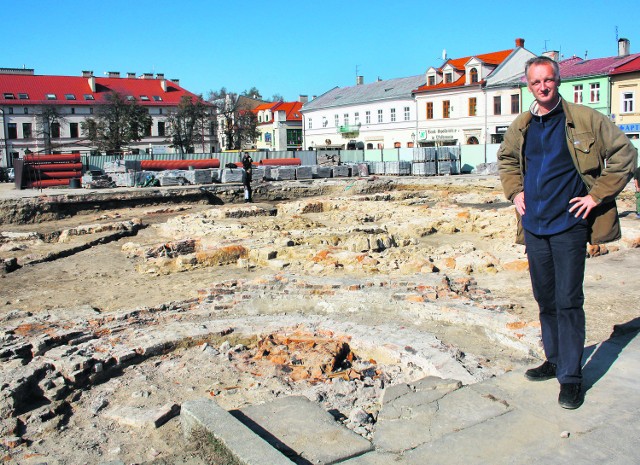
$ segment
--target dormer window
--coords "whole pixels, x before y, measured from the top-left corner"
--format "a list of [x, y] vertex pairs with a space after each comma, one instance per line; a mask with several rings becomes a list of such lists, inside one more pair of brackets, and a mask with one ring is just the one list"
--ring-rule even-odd
[[21, 100], [27, 100], [29, 99], [29, 95], [26, 93], [18, 93], [18, 98]]
[[445, 84], [446, 83], [450, 83], [454, 80], [453, 79], [452, 73], [449, 72], [444, 75]]
[[428, 77], [428, 85], [430, 86], [434, 86], [436, 83], [436, 77], [433, 75], [429, 76]]
[[84, 99], [87, 100], [95, 100], [94, 96], [91, 94], [84, 94]]
[[478, 83], [478, 73], [477, 68], [473, 68], [469, 71], [470, 77], [470, 82], [473, 83]]
[[51, 93], [47, 93], [49, 94], [46, 94], [46, 99], [49, 100], [56, 100], [56, 95]]
[[126, 98], [127, 101], [135, 101], [135, 97], [131, 95], [127, 95]]
[[155, 95], [153, 97], [154, 102], [155, 101], [162, 101], [162, 97]]
[[146, 95], [141, 95], [139, 96], [141, 101], [148, 101], [150, 100], [148, 96]]
[[65, 94], [65, 99], [68, 100], [76, 100], [76, 98], [74, 94]]
[[4, 99], [15, 99], [15, 97], [13, 93], [4, 93]]

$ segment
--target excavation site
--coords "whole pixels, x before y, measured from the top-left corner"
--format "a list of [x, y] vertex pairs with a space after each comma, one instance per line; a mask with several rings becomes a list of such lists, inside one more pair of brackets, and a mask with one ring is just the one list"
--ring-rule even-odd
[[[288, 398], [303, 398], [368, 448], [403, 453], [417, 447], [401, 437], [389, 445], [376, 438], [390, 416], [380, 408], [391, 387], [442, 379], [449, 392], [524, 369], [543, 360], [538, 311], [532, 296], [524, 247], [515, 244], [516, 217], [513, 205], [505, 200], [497, 175], [470, 175], [421, 177], [368, 177], [255, 183], [253, 203], [242, 203], [242, 185], [125, 188], [16, 190], [12, 184], [0, 184], [0, 431], [3, 464], [182, 464], [235, 463], [202, 439], [184, 434], [180, 417], [184, 403], [205, 399], [240, 417], [258, 406]], [[608, 339], [616, 326], [637, 319], [640, 296], [640, 221], [635, 218], [634, 192], [630, 183], [618, 198], [623, 238], [609, 245], [589, 247], [585, 283], [588, 347]], [[300, 453], [291, 445], [287, 455], [294, 464], [341, 463]], [[485, 395], [482, 400], [495, 416], [510, 406]], [[433, 421], [432, 437], [445, 434]]]

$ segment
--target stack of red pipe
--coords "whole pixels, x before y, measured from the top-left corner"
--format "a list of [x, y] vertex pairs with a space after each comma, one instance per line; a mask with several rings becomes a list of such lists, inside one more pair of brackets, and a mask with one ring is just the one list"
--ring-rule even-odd
[[71, 179], [81, 179], [83, 166], [79, 154], [54, 154], [52, 155], [26, 155], [24, 158], [24, 164], [27, 177], [25, 186], [38, 188], [69, 185]]

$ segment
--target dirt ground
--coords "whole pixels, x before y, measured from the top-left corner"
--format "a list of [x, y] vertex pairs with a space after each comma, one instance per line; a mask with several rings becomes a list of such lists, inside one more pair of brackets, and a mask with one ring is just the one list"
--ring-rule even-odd
[[[401, 281], [432, 266], [431, 274], [472, 277], [478, 288], [489, 290], [492, 301], [507, 302], [508, 320], [535, 327], [537, 312], [530, 293], [527, 271], [521, 267], [525, 251], [511, 243], [513, 233], [512, 207], [504, 202], [497, 178], [461, 176], [443, 180], [407, 182], [376, 194], [341, 186], [336, 193], [297, 201], [259, 201], [250, 208], [279, 210], [277, 216], [230, 216], [207, 216], [212, 209], [231, 211], [246, 207], [238, 205], [211, 206], [204, 203], [176, 204], [87, 212], [66, 218], [32, 224], [1, 224], [0, 259], [17, 258], [18, 264], [35, 263], [0, 275], [0, 317], [5, 338], [27, 318], [71, 318], [78, 309], [91, 309], [103, 316], [199, 299], [203, 290], [220, 281], [265, 279], [284, 272], [289, 275], [355, 282], [388, 277]], [[351, 404], [338, 406], [328, 387], [271, 376], [255, 376], [241, 368], [241, 354], [253, 344], [238, 333], [237, 337], [212, 339], [207, 345], [184, 346], [125, 368], [119, 376], [79, 389], [65, 398], [65, 412], [52, 419], [36, 420], [34, 412], [15, 412], [21, 422], [12, 435], [5, 432], [3, 463], [50, 464], [109, 463], [213, 463], [214, 458], [201, 458], [191, 442], [183, 440], [177, 416], [158, 428], [129, 426], [108, 413], [116, 407], [144, 408], [209, 396], [230, 409], [298, 392], [329, 408], [336, 407], [347, 417], [355, 407], [375, 411], [375, 399], [356, 400], [368, 381], [350, 388]], [[473, 319], [466, 324], [439, 316], [418, 319], [384, 308], [389, 302], [376, 303], [373, 295], [362, 299], [364, 310], [354, 311], [341, 301], [327, 297], [322, 305], [338, 307], [333, 313], [298, 307], [299, 318], [318, 318], [352, 325], [354, 334], [372, 327], [407, 328], [416, 340], [432, 337], [467, 361], [462, 364], [474, 377], [485, 378], [525, 366], [541, 354], [537, 342], [523, 339], [529, 351], [507, 344], [497, 344], [490, 329], [495, 322]], [[608, 253], [588, 258], [585, 282], [588, 346], [607, 339], [615, 326], [640, 317], [640, 247], [640, 220], [634, 219], [631, 187], [622, 193], [619, 202], [624, 239], [608, 246]], [[217, 247], [243, 243], [257, 252], [233, 263], [210, 266], [184, 266], [175, 270], [175, 261], [147, 261], [127, 250], [146, 251], [168, 242], [215, 235]], [[43, 257], [112, 233], [94, 227], [91, 232], [71, 234], [67, 242], [41, 240], [79, 226], [120, 223], [136, 219], [143, 226], [133, 235], [90, 247], [67, 256], [37, 263]], [[366, 233], [394, 237], [395, 246], [367, 252], [367, 259], [376, 259], [376, 266], [363, 268], [341, 247], [375, 225], [377, 229]], [[269, 297], [254, 305], [253, 314], [239, 308], [222, 314], [226, 318], [267, 314], [274, 320], [292, 312], [269, 307]], [[395, 383], [425, 374], [409, 365], [387, 365], [383, 379]], [[262, 261], [260, 251], [284, 239], [296, 245], [278, 249], [278, 258], [287, 262], [274, 269], [274, 260]], [[228, 357], [222, 346], [224, 341], [244, 347]], [[416, 269], [413, 262], [427, 251], [431, 258]], [[331, 267], [318, 258], [329, 254], [337, 257]], [[19, 362], [3, 359], [5, 374]], [[325, 203], [323, 208], [313, 209], [313, 202]], [[28, 239], [25, 233], [36, 233], [38, 238]], [[316, 238], [318, 230], [327, 230], [326, 234]], [[483, 304], [474, 297], [473, 305]]]

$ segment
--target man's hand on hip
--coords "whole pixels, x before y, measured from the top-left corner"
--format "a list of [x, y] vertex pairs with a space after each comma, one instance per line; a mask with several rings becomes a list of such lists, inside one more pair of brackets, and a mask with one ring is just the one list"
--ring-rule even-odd
[[524, 192], [519, 192], [514, 198], [513, 202], [515, 206], [517, 211], [521, 216], [525, 214], [525, 207]]
[[570, 214], [575, 212], [574, 216], [577, 218], [581, 216], [584, 219], [586, 219], [592, 209], [598, 205], [595, 201], [589, 194], [583, 197], [578, 197], [572, 198], [568, 203], [573, 204], [569, 210]]

